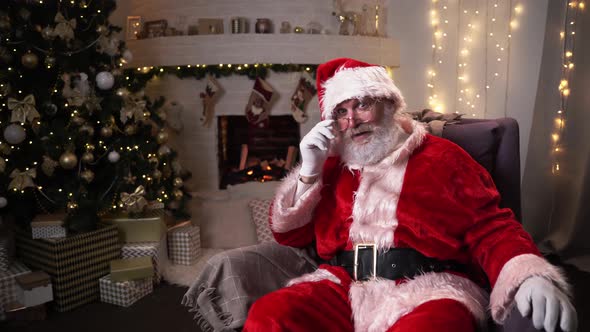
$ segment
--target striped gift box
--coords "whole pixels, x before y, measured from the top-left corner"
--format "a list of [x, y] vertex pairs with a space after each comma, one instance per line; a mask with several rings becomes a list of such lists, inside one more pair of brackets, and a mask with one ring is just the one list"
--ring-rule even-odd
[[17, 297], [18, 291], [16, 282], [15, 277], [26, 274], [31, 272], [29, 268], [28, 268], [20, 262], [16, 261], [5, 271], [0, 271], [0, 320], [5, 320], [5, 312], [4, 307], [8, 304], [12, 302], [17, 301]]
[[182, 227], [174, 228], [168, 231], [168, 252], [170, 260], [175, 264], [184, 265], [191, 265], [196, 262], [200, 254], [200, 230], [198, 226], [187, 225]]
[[99, 279], [100, 289], [100, 298], [101, 302], [109, 303], [125, 307], [128, 307], [143, 297], [153, 292], [153, 283], [151, 278], [147, 278], [136, 280], [118, 282], [112, 281], [110, 275], [107, 275]]
[[154, 269], [154, 279], [153, 277], [154, 284], [160, 284], [164, 270], [169, 263], [168, 260], [166, 237], [163, 235], [161, 242], [149, 242], [127, 243], [122, 246], [121, 253], [123, 259], [149, 256], [152, 258], [152, 262]]
[[111, 260], [120, 258], [121, 246], [119, 242], [118, 232], [116, 226], [100, 226], [98, 230], [57, 239], [32, 239], [31, 235], [21, 230], [17, 231], [16, 243], [17, 255], [28, 266], [36, 270], [43, 270], [51, 276], [53, 289], [54, 300], [52, 304], [58, 312], [64, 312], [99, 299], [99, 278], [109, 273]]

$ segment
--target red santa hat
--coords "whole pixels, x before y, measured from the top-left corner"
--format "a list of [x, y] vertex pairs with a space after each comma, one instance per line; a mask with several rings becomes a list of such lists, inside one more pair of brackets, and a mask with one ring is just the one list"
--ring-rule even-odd
[[405, 108], [405, 102], [401, 93], [384, 67], [370, 64], [347, 58], [338, 58], [320, 65], [317, 70], [317, 87], [319, 98], [321, 116], [322, 120], [328, 119], [332, 119], [334, 108], [342, 102], [351, 99], [358, 99], [364, 97], [370, 97], [387, 99], [393, 101], [397, 110]]

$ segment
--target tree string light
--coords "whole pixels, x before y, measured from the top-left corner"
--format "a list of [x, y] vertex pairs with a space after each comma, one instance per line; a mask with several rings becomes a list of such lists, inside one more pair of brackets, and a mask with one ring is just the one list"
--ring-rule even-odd
[[[441, 55], [443, 50], [442, 43], [443, 38], [446, 37], [446, 33], [441, 27], [441, 15], [439, 15], [440, 10], [437, 5], [441, 3], [437, 0], [432, 0], [430, 12], [430, 22], [433, 29], [433, 41], [432, 48], [431, 67], [427, 73], [427, 84], [429, 97], [428, 104], [434, 110], [438, 112], [444, 112], [444, 105], [441, 101], [438, 93], [436, 89], [437, 75], [438, 69], [442, 63], [442, 59]], [[444, 10], [448, 9], [446, 5], [441, 5]], [[448, 23], [447, 19], [444, 23]]]

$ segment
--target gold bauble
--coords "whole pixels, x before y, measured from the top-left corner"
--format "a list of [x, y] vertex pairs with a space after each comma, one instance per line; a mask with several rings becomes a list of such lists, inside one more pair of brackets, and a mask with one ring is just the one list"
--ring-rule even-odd
[[183, 182], [182, 178], [178, 177], [175, 177], [173, 180], [173, 185], [175, 188], [179, 188], [183, 186]]
[[145, 111], [143, 115], [145, 116], [143, 117], [149, 118], [151, 116], [151, 112], [147, 111]]
[[73, 116], [70, 121], [76, 125], [81, 125], [86, 121], [81, 117], [77, 116]]
[[70, 152], [65, 152], [60, 156], [59, 161], [59, 163], [63, 169], [72, 169], [76, 166], [78, 161], [77, 157], [74, 153]]
[[94, 160], [94, 156], [93, 154], [89, 152], [86, 152], [82, 155], [81, 160], [85, 163], [92, 163]]
[[179, 189], [175, 189], [173, 193], [175, 199], [178, 200], [182, 199], [183, 195], [183, 194], [182, 190]]
[[112, 127], [102, 127], [100, 131], [100, 135], [103, 137], [107, 138], [112, 136], [113, 132], [113, 131]]
[[78, 208], [78, 204], [76, 202], [70, 201], [69, 203], [68, 201], [67, 208], [68, 212], [73, 212]]
[[94, 178], [95, 175], [94, 174], [91, 170], [85, 170], [81, 172], [80, 177], [86, 181], [88, 183], [92, 182]]
[[21, 58], [21, 62], [23, 66], [29, 69], [33, 69], [37, 67], [39, 59], [37, 55], [36, 54], [29, 51], [30, 52], [25, 53]]
[[137, 128], [134, 124], [130, 124], [125, 127], [124, 131], [126, 135], [130, 136], [135, 134], [137, 130]]
[[157, 170], [154, 170], [152, 174], [154, 179], [158, 180], [162, 177], [162, 173], [161, 171], [156, 169]]
[[163, 144], [167, 142], [169, 137], [168, 132], [164, 130], [159, 131], [156, 137], [156, 140], [158, 144]]

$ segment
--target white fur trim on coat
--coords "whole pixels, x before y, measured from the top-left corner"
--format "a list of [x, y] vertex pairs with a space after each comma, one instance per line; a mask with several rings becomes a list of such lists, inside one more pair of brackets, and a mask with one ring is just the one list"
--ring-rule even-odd
[[533, 254], [525, 254], [514, 257], [506, 262], [502, 269], [492, 290], [490, 298], [490, 306], [493, 319], [498, 323], [502, 324], [515, 305], [514, 300], [515, 293], [523, 282], [530, 277], [535, 276], [539, 276], [544, 277], [550, 280], [560, 289], [569, 295], [570, 293], [570, 287], [566, 280], [564, 273], [557, 267], [552, 265], [543, 258]]
[[375, 165], [365, 166], [362, 170], [360, 183], [355, 195], [352, 213], [353, 222], [349, 231], [349, 237], [353, 243], [376, 243], [379, 249], [386, 249], [394, 246], [394, 233], [398, 223], [396, 212], [409, 156], [414, 150], [421, 145], [426, 134], [424, 127], [415, 121], [405, 118], [400, 118], [396, 124], [402, 130], [407, 130], [409, 135], [399, 148], [395, 149], [391, 155]]
[[272, 211], [272, 220], [271, 229], [275, 232], [280, 233], [284, 233], [303, 226], [311, 221], [315, 207], [320, 200], [320, 196], [322, 183], [321, 178], [317, 181], [304, 193], [300, 196], [298, 200], [294, 202], [295, 193], [299, 179], [299, 175], [300, 165], [291, 171], [283, 180], [277, 190]]
[[328, 280], [332, 282], [337, 284], [341, 284], [341, 280], [336, 276], [329, 271], [321, 268], [313, 272], [305, 274], [299, 277], [289, 280], [286, 286], [288, 287], [297, 284], [305, 282], [316, 282], [324, 280]]
[[322, 100], [322, 115], [323, 119], [332, 119], [334, 108], [343, 101], [365, 97], [384, 98], [395, 101], [397, 111], [405, 109], [405, 102], [401, 93], [385, 69], [379, 66], [372, 66], [370, 67], [344, 68], [338, 71], [329, 79], [323, 83], [324, 93], [320, 97]]
[[393, 281], [384, 279], [352, 284], [349, 293], [353, 315], [355, 331], [385, 331], [393, 325], [398, 319], [412, 311], [418, 306], [429, 301], [443, 299], [452, 299], [464, 304], [482, 326], [486, 325], [486, 309], [488, 302], [488, 294], [470, 280], [459, 276], [447, 273], [435, 273], [431, 272], [416, 277], [408, 282], [398, 285]]

